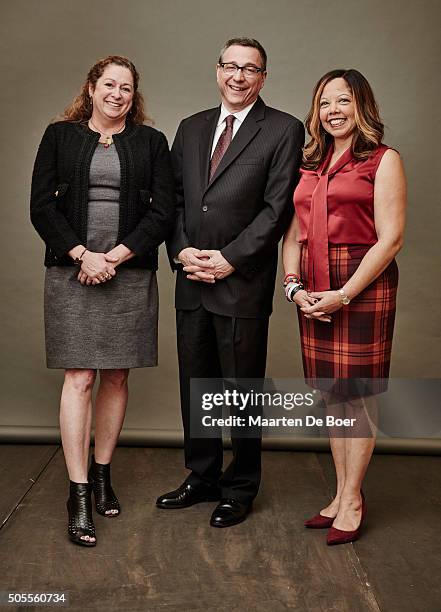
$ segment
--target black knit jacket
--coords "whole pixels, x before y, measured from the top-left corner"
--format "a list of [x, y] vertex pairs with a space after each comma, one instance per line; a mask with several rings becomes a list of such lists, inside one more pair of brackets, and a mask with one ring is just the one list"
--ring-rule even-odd
[[[48, 125], [39, 147], [33, 171], [31, 194], [31, 221], [46, 245], [45, 266], [57, 266], [75, 265], [67, 254], [71, 249], [80, 244], [87, 246], [87, 222], [89, 175], [91, 160], [100, 135], [79, 123], [62, 121]], [[173, 227], [175, 217], [174, 182], [168, 146], [164, 134], [150, 127], [128, 123], [122, 133], [112, 136], [119, 157], [121, 170], [119, 226], [118, 237], [115, 245], [122, 243], [137, 255], [120, 265], [130, 267], [139, 267], [156, 270], [158, 266], [158, 246], [166, 239]]]

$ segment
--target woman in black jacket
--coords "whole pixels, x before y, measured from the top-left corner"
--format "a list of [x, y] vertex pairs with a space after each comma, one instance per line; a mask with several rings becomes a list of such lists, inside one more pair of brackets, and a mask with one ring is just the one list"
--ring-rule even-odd
[[[174, 225], [174, 189], [168, 145], [163, 134], [143, 124], [146, 118], [141, 94], [138, 90], [139, 76], [133, 63], [121, 56], [110, 56], [97, 62], [90, 70], [80, 94], [65, 112], [64, 120], [48, 125], [40, 145], [34, 167], [31, 197], [31, 221], [46, 244], [45, 316], [47, 367], [66, 369], [60, 407], [61, 436], [70, 482], [68, 534], [73, 543], [94, 547], [96, 540], [91, 508], [91, 494], [93, 490], [97, 512], [111, 518], [120, 514], [120, 506], [110, 483], [110, 462], [123, 423], [127, 402], [127, 381], [130, 368], [157, 366], [157, 339], [158, 297], [155, 271], [158, 264], [158, 248]], [[92, 417], [92, 391], [98, 369], [100, 378], [95, 407], [95, 452], [88, 474], [87, 469]]]

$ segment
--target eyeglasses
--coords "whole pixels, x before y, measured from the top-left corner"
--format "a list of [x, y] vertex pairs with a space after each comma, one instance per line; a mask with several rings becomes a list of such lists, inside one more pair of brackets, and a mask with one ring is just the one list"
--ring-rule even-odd
[[243, 75], [249, 77], [253, 77], [260, 73], [265, 72], [265, 69], [251, 65], [243, 66], [239, 66], [234, 63], [227, 63], [223, 62], [219, 64], [225, 74], [229, 75], [233, 75], [239, 70], [241, 70]]

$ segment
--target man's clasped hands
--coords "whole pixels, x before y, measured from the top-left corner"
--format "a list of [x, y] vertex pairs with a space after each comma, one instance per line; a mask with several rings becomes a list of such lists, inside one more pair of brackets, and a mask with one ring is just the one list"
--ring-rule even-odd
[[178, 255], [178, 259], [183, 265], [183, 269], [187, 274], [187, 278], [194, 281], [204, 282], [212, 284], [228, 276], [236, 270], [223, 256], [219, 250], [202, 250], [192, 247], [187, 247], [180, 251]]

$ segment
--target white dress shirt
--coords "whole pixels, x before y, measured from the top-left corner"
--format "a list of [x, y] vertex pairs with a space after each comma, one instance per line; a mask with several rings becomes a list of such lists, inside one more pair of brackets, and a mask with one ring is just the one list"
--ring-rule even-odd
[[227, 116], [232, 115], [236, 118], [233, 123], [233, 129], [232, 138], [234, 139], [235, 135], [245, 119], [248, 114], [254, 105], [256, 100], [242, 110], [237, 112], [232, 112], [227, 109], [222, 102], [221, 110], [214, 136], [213, 141], [210, 158], [210, 160], [212, 156], [217, 143], [221, 135], [225, 128], [225, 120]]

